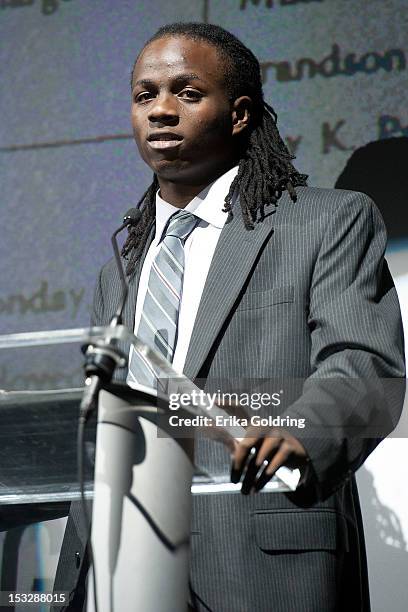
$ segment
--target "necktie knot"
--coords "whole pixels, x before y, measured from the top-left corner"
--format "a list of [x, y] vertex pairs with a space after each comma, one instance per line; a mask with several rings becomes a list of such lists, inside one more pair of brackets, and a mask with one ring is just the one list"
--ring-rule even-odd
[[193, 214], [187, 211], [181, 210], [171, 216], [165, 229], [163, 237], [172, 236], [178, 238], [183, 242], [185, 241], [200, 221], [200, 219]]

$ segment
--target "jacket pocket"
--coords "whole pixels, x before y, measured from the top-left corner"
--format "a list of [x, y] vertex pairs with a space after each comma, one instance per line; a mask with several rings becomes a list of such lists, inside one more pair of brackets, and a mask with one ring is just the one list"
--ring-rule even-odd
[[307, 550], [341, 550], [345, 552], [349, 552], [349, 538], [347, 520], [343, 515], [333, 510], [284, 510], [280, 511], [257, 512], [252, 515], [253, 531], [256, 543], [264, 551], [292, 550], [296, 551]]
[[265, 291], [247, 291], [242, 297], [238, 305], [237, 309], [242, 310], [255, 309], [277, 304], [286, 303], [290, 303], [294, 301], [294, 285], [284, 285], [282, 286], [277, 286]]

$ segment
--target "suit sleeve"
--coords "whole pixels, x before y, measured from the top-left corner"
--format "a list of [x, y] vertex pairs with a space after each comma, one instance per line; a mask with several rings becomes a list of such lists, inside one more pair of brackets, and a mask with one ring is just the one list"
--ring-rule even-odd
[[397, 294], [384, 255], [386, 244], [386, 232], [383, 220], [376, 206], [364, 193], [345, 192], [344, 201], [336, 210], [329, 222], [315, 265], [311, 282], [308, 325], [311, 335], [311, 365], [314, 372], [305, 382], [301, 396], [288, 408], [287, 415], [305, 419], [306, 425], [301, 440], [310, 458], [319, 497], [324, 499], [334, 492], [362, 463], [379, 442], [396, 426], [401, 412], [405, 388], [405, 375], [402, 326]]

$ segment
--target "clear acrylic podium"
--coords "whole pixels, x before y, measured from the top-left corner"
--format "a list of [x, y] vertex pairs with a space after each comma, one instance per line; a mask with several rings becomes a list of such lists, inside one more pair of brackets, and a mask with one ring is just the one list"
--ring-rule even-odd
[[[240, 492], [240, 485], [231, 484], [228, 478], [206, 473], [194, 474], [193, 439], [175, 437], [157, 427], [158, 417], [165, 409], [151, 394], [129, 388], [125, 384], [113, 383], [103, 387], [99, 395], [98, 414], [91, 418], [86, 428], [85, 455], [85, 496], [93, 501], [92, 528], [98, 611], [107, 612], [111, 609], [155, 611], [184, 610], [188, 594], [188, 549], [191, 513], [191, 495], [231, 494]], [[13, 525], [55, 518], [68, 513], [70, 502], [80, 498], [76, 460], [76, 429], [84, 379], [80, 346], [113, 334], [125, 355], [129, 352], [130, 342], [159, 368], [161, 379], [177, 380], [178, 388], [187, 393], [197, 387], [191, 382], [173, 371], [170, 364], [138, 341], [126, 328], [119, 326], [114, 332], [109, 328], [62, 330], [0, 336], [0, 466], [0, 506], [3, 520]], [[294, 491], [299, 477], [298, 472], [282, 469], [266, 487], [267, 491]], [[208, 414], [208, 406], [186, 407], [187, 414]], [[94, 611], [92, 583], [89, 579], [88, 610]], [[242, 437], [243, 433], [226, 429], [224, 436]], [[214, 408], [216, 414], [222, 413], [222, 409]]]

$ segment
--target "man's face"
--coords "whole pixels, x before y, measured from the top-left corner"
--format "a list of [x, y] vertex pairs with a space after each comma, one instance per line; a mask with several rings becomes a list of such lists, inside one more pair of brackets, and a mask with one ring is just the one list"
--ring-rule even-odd
[[228, 169], [232, 166], [237, 154], [234, 136], [239, 129], [234, 125], [232, 105], [228, 98], [224, 81], [224, 63], [216, 48], [205, 42], [191, 40], [183, 36], [161, 38], [152, 42], [142, 52], [136, 64], [133, 76], [131, 117], [134, 136], [141, 156], [159, 178], [184, 184], [199, 185]]

